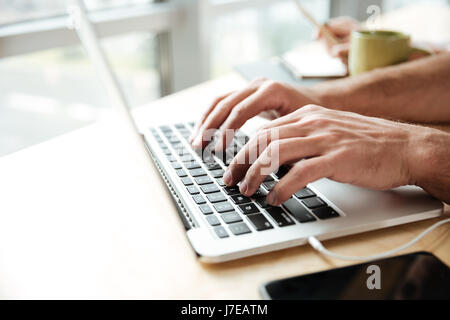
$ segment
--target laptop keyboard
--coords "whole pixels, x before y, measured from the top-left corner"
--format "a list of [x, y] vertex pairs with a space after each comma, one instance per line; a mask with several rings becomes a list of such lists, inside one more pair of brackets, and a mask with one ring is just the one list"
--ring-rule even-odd
[[250, 198], [240, 194], [238, 186], [227, 187], [222, 180], [225, 168], [248, 140], [246, 136], [238, 131], [234, 140], [222, 155], [214, 155], [194, 150], [188, 142], [194, 123], [180, 123], [173, 126], [163, 126], [159, 127], [162, 134], [152, 127], [151, 132], [182, 183], [186, 189], [186, 197], [190, 197], [198, 206], [206, 221], [215, 234], [219, 239], [235, 236], [291, 226], [297, 223], [311, 223], [315, 221], [339, 217], [340, 215], [310, 189], [306, 187], [300, 190], [280, 207], [269, 206], [266, 201], [266, 195], [288, 171], [288, 167], [282, 167], [276, 172], [266, 178], [259, 189]]

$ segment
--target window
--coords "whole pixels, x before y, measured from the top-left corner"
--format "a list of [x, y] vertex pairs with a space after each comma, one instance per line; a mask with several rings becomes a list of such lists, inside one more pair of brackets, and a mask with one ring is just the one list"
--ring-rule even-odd
[[[31, 20], [46, 18], [54, 16], [60, 16], [66, 14], [67, 1], [55, 0], [35, 0], [31, 1], [27, 0], [0, 0], [0, 7], [2, 11], [0, 15], [0, 25], [21, 22]], [[150, 0], [86, 0], [85, 2], [88, 10], [95, 10], [111, 8], [123, 6], [131, 6], [137, 4], [153, 2]]]
[[[110, 102], [107, 94], [84, 50], [81, 46], [62, 47], [0, 60], [0, 139], [0, 156], [78, 128], [97, 120], [106, 112]], [[160, 85], [156, 59], [156, 41], [153, 35], [146, 33], [135, 33], [105, 39], [101, 42], [109, 56], [132, 106], [141, 105], [160, 96]]]
[[[234, 65], [258, 60], [280, 54], [312, 39], [314, 30], [313, 26], [299, 12], [292, 0], [287, 1], [278, 1], [269, 6], [263, 6], [256, 8], [249, 8], [221, 16], [214, 20], [211, 44], [212, 75], [217, 76], [230, 71]], [[324, 22], [329, 16], [329, 2], [325, 0], [303, 0], [302, 4], [320, 21]]]
[[[84, 0], [97, 29], [103, 45], [118, 75], [132, 106], [140, 105], [171, 91], [181, 89], [230, 71], [235, 64], [262, 59], [282, 52], [311, 38], [312, 28], [296, 10], [291, 0]], [[109, 106], [108, 96], [73, 31], [67, 29], [66, 1], [56, 0], [0, 0], [0, 156], [80, 127], [99, 119]], [[319, 20], [326, 20], [329, 12], [329, 0], [302, 0]]]

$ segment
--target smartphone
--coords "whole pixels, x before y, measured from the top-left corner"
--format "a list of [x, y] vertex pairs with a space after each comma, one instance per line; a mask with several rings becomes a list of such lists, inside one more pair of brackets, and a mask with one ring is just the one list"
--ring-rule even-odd
[[385, 300], [445, 299], [450, 299], [450, 268], [433, 255], [426, 252], [418, 252], [409, 254], [331, 270], [272, 281], [264, 284], [260, 287], [260, 294], [264, 299], [287, 300], [364, 300], [368, 299]]

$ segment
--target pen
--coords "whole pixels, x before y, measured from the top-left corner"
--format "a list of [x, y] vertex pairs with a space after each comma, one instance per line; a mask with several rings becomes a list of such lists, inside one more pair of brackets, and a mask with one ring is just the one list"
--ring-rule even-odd
[[330, 32], [326, 25], [327, 24], [322, 25], [301, 5], [300, 0], [294, 0], [297, 6], [300, 11], [313, 25], [317, 27], [330, 42], [334, 44], [338, 44], [339, 40]]

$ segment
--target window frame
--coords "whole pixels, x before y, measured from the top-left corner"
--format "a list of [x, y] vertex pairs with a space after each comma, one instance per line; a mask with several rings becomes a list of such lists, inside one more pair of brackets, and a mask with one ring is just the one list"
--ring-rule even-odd
[[[163, 96], [210, 79], [210, 41], [208, 33], [213, 20], [218, 16], [229, 14], [245, 9], [263, 7], [275, 4], [279, 0], [156, 0], [155, 2], [108, 9], [96, 10], [89, 13], [98, 34], [99, 38], [114, 36], [135, 32], [151, 32], [156, 34], [158, 43], [159, 68], [161, 85], [161, 95]], [[80, 44], [75, 31], [68, 28], [68, 15], [21, 22], [0, 26], [0, 59], [13, 56], [49, 49]]]

